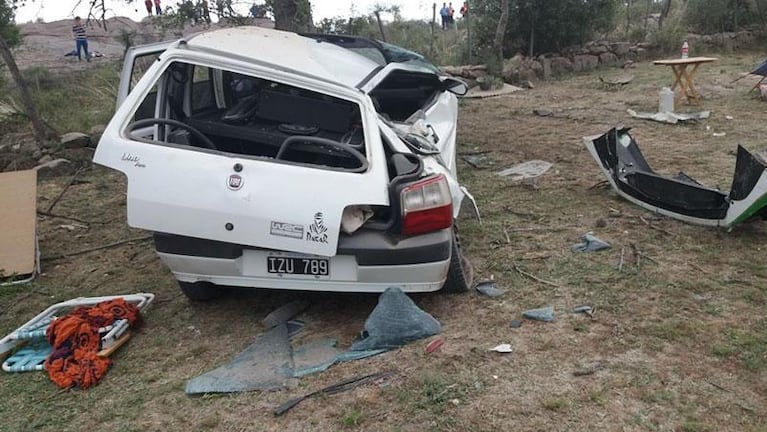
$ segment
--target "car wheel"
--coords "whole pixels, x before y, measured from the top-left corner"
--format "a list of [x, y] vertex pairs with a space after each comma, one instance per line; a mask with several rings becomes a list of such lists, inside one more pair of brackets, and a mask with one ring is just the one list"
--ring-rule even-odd
[[177, 281], [181, 290], [188, 299], [194, 301], [206, 301], [214, 299], [220, 295], [220, 291], [213, 283], [201, 281], [197, 282], [189, 282]]
[[468, 291], [472, 283], [473, 275], [473, 270], [469, 261], [463, 254], [459, 239], [456, 230], [454, 229], [451, 250], [451, 258], [447, 278], [442, 290], [448, 293], [456, 293]]

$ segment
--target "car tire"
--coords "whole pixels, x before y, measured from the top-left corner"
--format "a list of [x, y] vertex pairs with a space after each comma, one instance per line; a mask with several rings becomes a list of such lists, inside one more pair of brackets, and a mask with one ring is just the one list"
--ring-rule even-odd
[[473, 275], [473, 269], [468, 259], [463, 254], [459, 239], [457, 233], [454, 229], [451, 247], [451, 256], [447, 278], [442, 290], [447, 293], [459, 293], [468, 291], [472, 283]]
[[203, 281], [195, 282], [188, 282], [178, 281], [179, 286], [184, 295], [191, 301], [208, 301], [220, 296], [220, 289], [211, 283]]

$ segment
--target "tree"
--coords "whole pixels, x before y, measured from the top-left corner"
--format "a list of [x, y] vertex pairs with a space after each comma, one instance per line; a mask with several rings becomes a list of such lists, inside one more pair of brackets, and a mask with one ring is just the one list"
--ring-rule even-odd
[[510, 6], [508, 0], [501, 1], [501, 13], [499, 18], [493, 45], [496, 52], [498, 56], [498, 64], [502, 64], [503, 60], [503, 41], [508, 21], [509, 11]]
[[313, 27], [311, 9], [311, 5], [309, 0], [266, 0], [266, 6], [272, 12], [275, 22], [275, 28], [288, 31], [301, 32], [311, 31]]
[[658, 24], [659, 28], [659, 30], [662, 30], [663, 24], [664, 20], [665, 21], [669, 14], [671, 7], [671, 0], [662, 0], [662, 6]]
[[472, 4], [473, 39], [476, 40], [473, 48], [483, 57], [487, 57], [489, 47], [493, 47], [497, 28], [498, 17], [502, 14], [503, 2], [509, 2], [509, 20], [503, 42], [505, 54], [520, 51], [528, 51], [535, 41], [533, 54], [559, 51], [566, 46], [584, 43], [596, 33], [610, 29], [619, 1], [612, 0], [475, 0]]
[[46, 130], [30, 92], [27, 84], [18, 67], [12, 54], [11, 47], [20, 43], [21, 40], [19, 31], [14, 22], [14, 0], [0, 0], [0, 55], [8, 68], [11, 75], [19, 90], [24, 110], [32, 125], [36, 143], [40, 147], [44, 146], [46, 139]]

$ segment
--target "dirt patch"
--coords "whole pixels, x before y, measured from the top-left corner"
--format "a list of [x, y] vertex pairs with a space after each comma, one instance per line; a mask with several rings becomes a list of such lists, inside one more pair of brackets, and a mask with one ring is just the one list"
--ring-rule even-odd
[[[681, 170], [705, 184], [729, 190], [737, 142], [752, 150], [765, 146], [764, 104], [747, 94], [751, 81], [706, 92], [707, 86], [728, 82], [761, 60], [758, 54], [724, 58], [697, 74], [711, 118], [693, 125], [666, 125], [630, 119], [625, 109], [651, 110], [657, 106], [658, 90], [671, 82], [670, 70], [640, 62], [633, 82], [620, 91], [603, 91], [597, 73], [567, 78], [506, 96], [461, 102], [458, 152], [484, 152], [495, 164], [483, 171], [459, 161], [460, 177], [477, 198], [484, 219], [481, 225], [468, 215], [461, 220], [462, 238], [478, 278], [493, 276], [508, 294], [497, 300], [475, 294], [414, 296], [416, 303], [442, 322], [447, 343], [434, 354], [426, 354], [420, 341], [380, 356], [332, 367], [328, 372], [301, 379], [298, 388], [289, 391], [194, 398], [183, 395], [185, 381], [230, 359], [263, 332], [259, 321], [275, 307], [298, 298], [310, 300], [302, 342], [325, 336], [337, 337], [341, 346], [350, 344], [377, 301], [375, 296], [240, 290], [209, 304], [193, 304], [185, 300], [148, 242], [140, 241], [90, 254], [43, 260], [43, 275], [32, 285], [0, 290], [0, 333], [5, 334], [51, 303], [77, 296], [149, 291], [158, 295], [142, 330], [114, 356], [115, 366], [101, 383], [89, 391], [60, 392], [41, 374], [4, 375], [0, 389], [0, 413], [8, 430], [115, 429], [136, 430], [574, 430], [759, 430], [767, 419], [767, 368], [764, 308], [767, 303], [766, 222], [741, 225], [729, 233], [660, 218], [616, 197], [609, 189], [595, 185], [604, 178], [582, 144], [581, 136], [602, 133], [619, 123], [634, 127], [633, 132], [652, 167], [666, 174]], [[70, 228], [71, 219], [46, 217], [38, 219], [43, 258], [145, 235], [125, 224], [125, 182], [120, 174], [96, 167], [83, 173], [55, 208], [57, 214], [82, 221]], [[344, 394], [309, 400], [283, 417], [273, 418], [270, 409], [290, 398], [349, 377], [394, 368], [400, 373], [385, 386], [368, 386]], [[554, 163], [553, 168], [534, 182], [508, 183], [494, 172], [534, 158]], [[609, 251], [581, 255], [569, 249], [588, 230], [614, 245]], [[524, 322], [518, 330], [508, 326], [524, 309], [554, 305], [554, 323]], [[39, 189], [39, 208], [46, 208], [70, 178], [42, 179]], [[570, 308], [583, 303], [597, 307], [595, 319], [569, 313]], [[500, 343], [511, 343], [514, 352], [505, 356], [487, 350]], [[604, 367], [578, 377], [573, 372], [596, 362]], [[553, 114], [543, 118], [532, 113], [535, 108], [548, 108]], [[637, 263], [631, 243], [645, 255]], [[622, 250], [626, 264], [617, 271]], [[538, 282], [519, 270], [551, 283]]]

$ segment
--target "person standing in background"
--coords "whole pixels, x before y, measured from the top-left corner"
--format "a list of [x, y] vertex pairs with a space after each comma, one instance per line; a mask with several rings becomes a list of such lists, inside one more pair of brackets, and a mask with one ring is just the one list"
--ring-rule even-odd
[[160, 15], [162, 14], [161, 1], [162, 0], [154, 0], [155, 11], [156, 15]]
[[460, 10], [460, 12], [461, 16], [465, 18], [468, 14], [469, 12], [469, 8], [468, 1], [464, 1], [464, 2]]
[[152, 16], [152, 12], [153, 8], [152, 0], [145, 0], [145, 5], [148, 15], [148, 16]]
[[442, 3], [444, 4], [440, 10], [441, 24], [443, 31], [446, 27], [448, 18], [448, 9], [446, 3]]
[[74, 21], [74, 25], [72, 28], [72, 33], [74, 38], [76, 42], [76, 49], [78, 61], [81, 61], [81, 50], [83, 50], [85, 55], [86, 61], [89, 62], [90, 60], [90, 55], [88, 51], [88, 47], [86, 31], [85, 26], [81, 22], [81, 18], [77, 16]]

